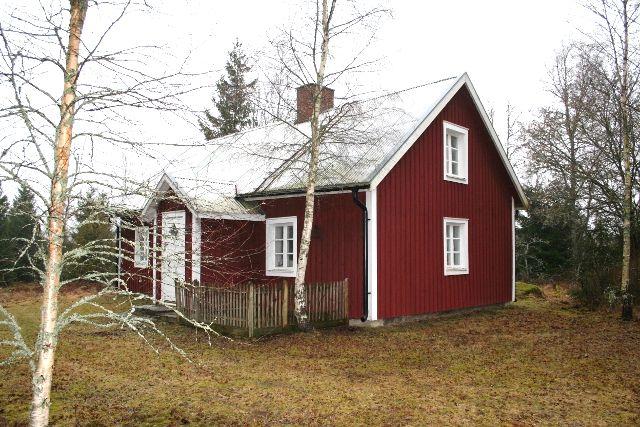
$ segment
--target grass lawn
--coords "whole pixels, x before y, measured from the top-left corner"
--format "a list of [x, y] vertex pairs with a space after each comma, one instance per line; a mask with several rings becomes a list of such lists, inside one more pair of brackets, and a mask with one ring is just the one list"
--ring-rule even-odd
[[[132, 333], [118, 330], [100, 332], [85, 326], [73, 326], [63, 334], [57, 355], [53, 388], [52, 423], [59, 425], [86, 425], [271, 424], [376, 425], [473, 424], [529, 425], [534, 424], [627, 425], [640, 424], [640, 322], [620, 323], [616, 313], [583, 311], [551, 294], [545, 299], [531, 297], [507, 307], [413, 324], [379, 329], [337, 329], [272, 337], [254, 341], [213, 340], [211, 346], [190, 328], [172, 323], [162, 327], [193, 360], [192, 364], [166, 349], [157, 356]], [[30, 377], [26, 365], [0, 367], [0, 424], [25, 424], [30, 397]], [[0, 300], [25, 326], [25, 332], [31, 337], [35, 335], [39, 313], [38, 293], [20, 288], [0, 289]], [[77, 289], [64, 295], [65, 304], [86, 290]]]

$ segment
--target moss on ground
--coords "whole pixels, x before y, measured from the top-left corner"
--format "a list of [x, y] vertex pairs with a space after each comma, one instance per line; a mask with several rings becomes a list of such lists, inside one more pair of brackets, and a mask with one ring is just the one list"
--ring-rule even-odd
[[[574, 310], [546, 300], [530, 298], [504, 308], [408, 325], [376, 329], [339, 328], [308, 333], [276, 336], [252, 341], [207, 340], [187, 327], [172, 323], [162, 327], [195, 362], [190, 364], [165, 348], [156, 355], [133, 334], [119, 330], [99, 331], [83, 326], [74, 326], [64, 334], [57, 357], [53, 391], [52, 424], [60, 425], [173, 425], [188, 423], [199, 425], [239, 424], [422, 425], [471, 424], [496, 425], [566, 424], [575, 425], [631, 425], [640, 423], [640, 323], [620, 323], [614, 314]], [[26, 423], [30, 392], [28, 368], [22, 364], [0, 368], [0, 425]], [[0, 291], [0, 300], [26, 325], [25, 332], [35, 337], [39, 310], [38, 293]], [[78, 297], [82, 290], [64, 296], [63, 305]]]
[[541, 288], [537, 285], [523, 282], [516, 282], [516, 298], [519, 299], [530, 297], [544, 298], [544, 294]]

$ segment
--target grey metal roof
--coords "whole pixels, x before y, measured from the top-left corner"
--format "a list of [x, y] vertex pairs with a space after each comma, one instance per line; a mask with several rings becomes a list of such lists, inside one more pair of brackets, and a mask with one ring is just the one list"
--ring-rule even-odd
[[[164, 170], [165, 176], [198, 212], [221, 215], [260, 215], [258, 206], [239, 200], [251, 196], [303, 192], [306, 186], [309, 157], [309, 143], [311, 131], [309, 122], [294, 125], [282, 122], [254, 128], [210, 141], [202, 146], [189, 149]], [[404, 150], [421, 127], [426, 126], [438, 106], [442, 108], [443, 101], [463, 84], [468, 84], [473, 95], [477, 97], [468, 77], [465, 73], [458, 77], [451, 77], [355, 103], [341, 105], [323, 114], [321, 118], [327, 129], [320, 147], [318, 168], [317, 187], [323, 189], [365, 187]], [[505, 156], [504, 161], [526, 205], [526, 199]], [[495, 132], [491, 129], [498, 151], [504, 152]], [[153, 206], [153, 201], [148, 201], [145, 210]]]

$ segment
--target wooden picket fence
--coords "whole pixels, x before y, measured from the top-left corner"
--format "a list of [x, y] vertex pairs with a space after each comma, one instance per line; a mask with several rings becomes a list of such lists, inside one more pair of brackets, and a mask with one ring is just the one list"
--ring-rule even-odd
[[[228, 333], [252, 336], [263, 335], [295, 327], [293, 285], [285, 281], [260, 285], [252, 283], [247, 283], [226, 287], [202, 286], [196, 282], [192, 284], [176, 282], [176, 308], [187, 317], [203, 323], [208, 324]], [[340, 281], [305, 284], [309, 318], [311, 324], [317, 327], [330, 326], [348, 323], [348, 279]]]

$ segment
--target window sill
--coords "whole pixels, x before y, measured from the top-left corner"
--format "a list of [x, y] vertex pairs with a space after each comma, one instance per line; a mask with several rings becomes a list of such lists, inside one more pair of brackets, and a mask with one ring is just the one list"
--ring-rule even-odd
[[445, 175], [444, 178], [444, 180], [457, 183], [466, 184], [468, 183], [468, 179], [465, 177], [450, 175]]
[[146, 269], [149, 268], [149, 264], [147, 263], [143, 264], [134, 264], [134, 268], [142, 269]]
[[454, 275], [465, 275], [469, 274], [469, 272], [468, 268], [445, 268], [444, 274], [445, 276]]
[[279, 277], [296, 277], [296, 269], [269, 269], [265, 272], [266, 276]]

